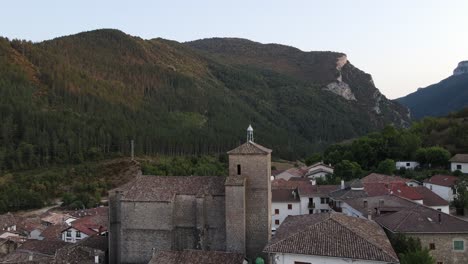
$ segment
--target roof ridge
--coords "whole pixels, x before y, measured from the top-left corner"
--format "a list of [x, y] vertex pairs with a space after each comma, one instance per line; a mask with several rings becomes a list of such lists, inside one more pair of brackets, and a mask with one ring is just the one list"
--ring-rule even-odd
[[[363, 239], [370, 244], [376, 247], [384, 252], [389, 256], [393, 258], [395, 257], [393, 256], [383, 248], [379, 246], [379, 245], [375, 243], [370, 241], [364, 237], [363, 236], [352, 229], [333, 218], [329, 218], [342, 226], [346, 229], [348, 230], [359, 237]], [[378, 224], [374, 222], [369, 221], [370, 220], [365, 220], [370, 222], [373, 224], [376, 224], [378, 227]], [[358, 218], [356, 219], [363, 220], [365, 219]]]

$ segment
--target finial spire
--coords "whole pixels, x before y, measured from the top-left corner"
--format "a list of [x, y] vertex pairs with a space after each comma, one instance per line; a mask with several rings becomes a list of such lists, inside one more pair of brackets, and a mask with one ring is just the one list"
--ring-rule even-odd
[[249, 127], [247, 129], [247, 142], [254, 142], [253, 133], [253, 129], [251, 125], [249, 123]]

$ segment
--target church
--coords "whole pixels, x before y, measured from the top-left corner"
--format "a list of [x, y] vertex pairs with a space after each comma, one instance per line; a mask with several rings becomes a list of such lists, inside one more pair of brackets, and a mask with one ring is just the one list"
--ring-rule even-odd
[[250, 125], [247, 131], [247, 142], [228, 152], [229, 160], [229, 176], [154, 176], [138, 175], [134, 180], [109, 192], [109, 249], [110, 263], [148, 263], [155, 252], [166, 250], [196, 249], [210, 251], [222, 251], [240, 253], [252, 260], [260, 256], [265, 258], [263, 251], [271, 237], [271, 150], [255, 143], [253, 139], [253, 130]]

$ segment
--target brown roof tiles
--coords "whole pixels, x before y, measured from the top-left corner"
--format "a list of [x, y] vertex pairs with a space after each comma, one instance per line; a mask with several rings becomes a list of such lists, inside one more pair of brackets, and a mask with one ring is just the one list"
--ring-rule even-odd
[[464, 163], [468, 163], [468, 154], [456, 154], [456, 155], [452, 157], [449, 161], [452, 162]]
[[243, 144], [234, 149], [227, 152], [227, 154], [248, 154], [246, 155], [253, 154], [268, 154], [272, 152], [272, 150], [262, 146], [253, 142], [247, 142]]
[[398, 258], [384, 232], [378, 225], [371, 221], [354, 217], [347, 216], [339, 213], [325, 213], [319, 214], [293, 216], [288, 216], [278, 229], [276, 234], [264, 249], [265, 252], [272, 253], [285, 253], [309, 255], [355, 259], [380, 261], [392, 263], [398, 263]]
[[428, 183], [443, 186], [447, 187], [451, 187], [455, 185], [458, 180], [458, 177], [449, 175], [435, 175], [430, 178], [423, 181], [426, 183]]
[[221, 263], [226, 264], [242, 264], [245, 258], [244, 258], [243, 254], [238, 253], [226, 252], [213, 251], [191, 250], [186, 250], [182, 251], [159, 251], [154, 255], [149, 264], [177, 264], [181, 263], [188, 264], [217, 264]]

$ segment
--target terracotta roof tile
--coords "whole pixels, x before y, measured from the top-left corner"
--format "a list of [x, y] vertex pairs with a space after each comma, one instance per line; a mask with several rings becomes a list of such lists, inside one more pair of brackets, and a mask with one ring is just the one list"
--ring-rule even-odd
[[336, 191], [340, 189], [340, 185], [314, 185], [308, 184], [310, 185], [302, 185], [298, 187], [299, 193], [300, 196], [309, 197], [318, 197], [316, 196], [325, 197], [329, 197], [330, 192]]
[[215, 176], [138, 176], [131, 182], [113, 191], [122, 191], [122, 200], [133, 201], [171, 201], [176, 194], [181, 194], [201, 196], [208, 195], [224, 195], [225, 191], [225, 177]]
[[177, 264], [181, 263], [188, 264], [217, 264], [221, 263], [226, 264], [242, 264], [245, 258], [244, 258], [243, 254], [238, 253], [226, 252], [212, 251], [190, 250], [186, 250], [182, 251], [159, 251], [154, 255], [149, 264]]
[[273, 189], [272, 192], [272, 202], [300, 202], [300, 199], [298, 194], [294, 195], [293, 192], [296, 192], [296, 190], [284, 189]]
[[407, 179], [406, 179], [399, 176], [392, 176], [381, 174], [376, 173], [372, 173], [361, 179], [361, 182], [365, 184], [368, 183], [393, 183], [398, 182], [405, 183], [411, 180]]
[[325, 213], [318, 214], [295, 216], [288, 216], [278, 229], [276, 234], [265, 248], [264, 252], [273, 253], [285, 253], [322, 256], [367, 260], [382, 261], [393, 263], [397, 263], [398, 259], [394, 251], [383, 230], [375, 223], [366, 219], [357, 218], [338, 213]]
[[17, 250], [31, 252], [39, 253], [47, 255], [55, 255], [56, 251], [61, 248], [69, 244], [63, 241], [56, 241], [34, 240], [28, 240], [20, 246]]
[[416, 186], [418, 187], [413, 187], [417, 192], [423, 196], [423, 204], [427, 206], [447, 206], [449, 205], [448, 201], [439, 196], [435, 193], [427, 188], [423, 186]]
[[227, 154], [268, 154], [272, 152], [272, 150], [264, 147], [260, 145], [253, 142], [247, 142], [243, 144], [234, 149], [227, 152]]
[[447, 187], [451, 187], [455, 185], [458, 180], [458, 177], [449, 175], [435, 175], [430, 178], [423, 181], [426, 183], [428, 183], [443, 186]]
[[453, 162], [464, 163], [468, 163], [468, 154], [457, 154], [455, 155], [448, 161]]

